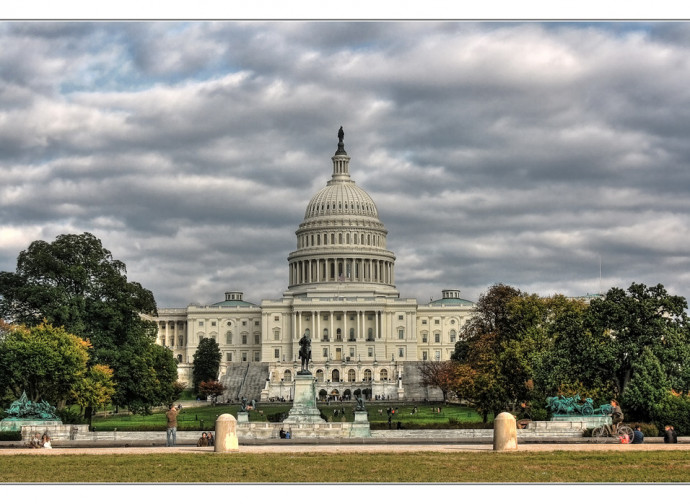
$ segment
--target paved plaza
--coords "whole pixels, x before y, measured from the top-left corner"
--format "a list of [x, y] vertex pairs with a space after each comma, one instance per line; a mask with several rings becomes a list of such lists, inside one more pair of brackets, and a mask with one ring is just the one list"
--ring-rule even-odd
[[[394, 453], [428, 451], [437, 452], [488, 452], [493, 451], [493, 444], [383, 444], [361, 445], [296, 444], [283, 443], [279, 444], [251, 445], [240, 445], [239, 453]], [[173, 453], [214, 454], [214, 447], [179, 446], [175, 447], [92, 447], [44, 449], [12, 448], [0, 449], [0, 456], [21, 454], [25, 455], [48, 456], [81, 454], [98, 455]], [[549, 451], [650, 451], [658, 450], [669, 451], [690, 451], [690, 443], [668, 444], [653, 442], [633, 445], [629, 444], [565, 443], [561, 444], [551, 443], [523, 443], [518, 446], [518, 452]]]

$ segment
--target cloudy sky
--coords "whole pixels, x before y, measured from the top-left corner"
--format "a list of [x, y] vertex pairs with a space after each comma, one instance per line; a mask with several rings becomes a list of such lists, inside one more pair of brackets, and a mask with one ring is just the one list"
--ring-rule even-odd
[[442, 288], [457, 288], [472, 301], [498, 281], [535, 293], [581, 295], [637, 282], [665, 285], [672, 293], [690, 297], [690, 23], [325, 22], [0, 22], [0, 260], [0, 271], [14, 271], [18, 254], [34, 240], [53, 241], [58, 234], [91, 232], [128, 267], [128, 278], [152, 290], [160, 308], [221, 301], [226, 290], [243, 290], [247, 301], [280, 298], [288, 282], [287, 256], [296, 246], [295, 232], [312, 195], [330, 179], [339, 126], [343, 125], [352, 178], [371, 195], [389, 232], [388, 246], [396, 255], [396, 282], [402, 297], [439, 298]]

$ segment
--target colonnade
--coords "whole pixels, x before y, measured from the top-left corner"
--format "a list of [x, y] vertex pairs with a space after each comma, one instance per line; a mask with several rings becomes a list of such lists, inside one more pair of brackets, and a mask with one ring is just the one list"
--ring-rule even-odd
[[[296, 311], [292, 320], [294, 340], [298, 341], [308, 328], [313, 342], [353, 342], [376, 341], [381, 338], [381, 312], [361, 309], [355, 309], [346, 311], [330, 310], [326, 311], [322, 310]], [[373, 327], [367, 327], [368, 315], [374, 316]], [[354, 340], [350, 336], [350, 329], [354, 329]], [[335, 321], [337, 315], [341, 315], [341, 321]], [[354, 321], [349, 320], [350, 315], [356, 316]], [[302, 320], [305, 316], [309, 317], [310, 321]], [[342, 329], [339, 337], [337, 329]], [[372, 328], [370, 336], [367, 329]], [[322, 320], [327, 314], [328, 320]]]
[[379, 283], [390, 285], [394, 285], [394, 261], [390, 260], [359, 258], [330, 258], [328, 259], [312, 259], [296, 260], [290, 263], [290, 286], [303, 284], [344, 281]]

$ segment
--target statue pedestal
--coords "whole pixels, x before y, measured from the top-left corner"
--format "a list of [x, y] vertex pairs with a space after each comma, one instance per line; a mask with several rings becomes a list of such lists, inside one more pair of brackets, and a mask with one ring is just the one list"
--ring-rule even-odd
[[289, 415], [283, 422], [287, 424], [304, 424], [325, 423], [325, 419], [321, 418], [319, 409], [316, 406], [316, 398], [314, 376], [310, 374], [297, 374], [294, 381], [293, 406], [289, 411]]
[[371, 437], [371, 433], [370, 426], [368, 418], [368, 411], [354, 411], [354, 420], [350, 434], [350, 437], [362, 438], [366, 438]]
[[244, 411], [246, 412], [238, 412], [238, 416], [237, 421], [239, 423], [245, 423], [249, 421], [249, 417], [248, 412]]

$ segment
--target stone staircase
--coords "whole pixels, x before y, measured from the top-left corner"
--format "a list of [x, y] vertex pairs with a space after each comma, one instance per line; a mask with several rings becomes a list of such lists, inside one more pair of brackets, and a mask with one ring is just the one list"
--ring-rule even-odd
[[421, 401], [427, 400], [430, 401], [443, 401], [443, 395], [440, 389], [436, 387], [426, 387], [422, 386], [422, 377], [418, 367], [418, 363], [414, 363], [410, 362], [403, 365], [403, 372], [402, 383], [404, 390], [406, 400]]
[[253, 398], [258, 401], [261, 395], [261, 391], [264, 387], [269, 376], [268, 365], [260, 363], [236, 363], [228, 365], [226, 373], [222, 379], [222, 383], [226, 388], [223, 398], [226, 401], [238, 402], [241, 397], [246, 397], [250, 402]]

